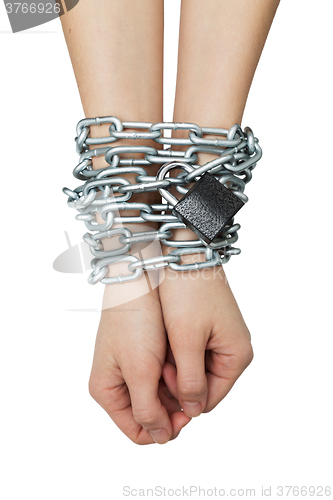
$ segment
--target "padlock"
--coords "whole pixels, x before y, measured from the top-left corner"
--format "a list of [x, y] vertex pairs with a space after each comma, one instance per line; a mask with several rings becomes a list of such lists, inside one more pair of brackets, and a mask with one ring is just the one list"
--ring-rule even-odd
[[[169, 204], [173, 205], [172, 214], [174, 215], [189, 228], [198, 235], [201, 240], [209, 247], [212, 241], [222, 233], [224, 228], [244, 204], [233, 192], [222, 184], [211, 173], [207, 172], [200, 177], [180, 200], [177, 200], [167, 189], [159, 188], [159, 192]], [[159, 170], [156, 176], [156, 180], [163, 180], [167, 172], [174, 168], [182, 169], [190, 173], [195, 169], [185, 162], [177, 161], [172, 161], [163, 165]]]

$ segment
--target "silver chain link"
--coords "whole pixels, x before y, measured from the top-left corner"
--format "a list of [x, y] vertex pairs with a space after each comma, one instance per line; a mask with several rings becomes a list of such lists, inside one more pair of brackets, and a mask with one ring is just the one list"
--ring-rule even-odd
[[[245, 187], [252, 177], [252, 172], [262, 155], [262, 150], [250, 127], [241, 128], [237, 123], [229, 129], [201, 127], [193, 123], [164, 122], [154, 123], [122, 121], [114, 116], [85, 118], [78, 122], [76, 130], [76, 150], [80, 157], [78, 165], [73, 170], [74, 177], [85, 182], [73, 190], [63, 187], [63, 191], [68, 197], [68, 206], [77, 210], [76, 219], [83, 221], [87, 229], [96, 233], [85, 233], [83, 239], [89, 246], [94, 259], [90, 262], [93, 270], [87, 279], [91, 285], [100, 281], [105, 284], [126, 282], [138, 279], [144, 270], [157, 269], [168, 266], [178, 272], [221, 265], [229, 261], [230, 257], [240, 253], [240, 249], [232, 246], [238, 239], [239, 225], [232, 219], [224, 229], [222, 235], [207, 246], [202, 240], [172, 240], [173, 230], [186, 227], [177, 217], [171, 214], [173, 206], [170, 202], [171, 193], [167, 190], [173, 186], [183, 196], [188, 190], [187, 185], [194, 182], [208, 171], [245, 203], [249, 200], [244, 193]], [[158, 240], [163, 244], [174, 248], [168, 255], [142, 259], [128, 253], [133, 243], [154, 241]], [[146, 167], [153, 165], [162, 166], [170, 161], [186, 163], [185, 169], [177, 176], [160, 179], [147, 173]], [[129, 202], [133, 194], [159, 190], [165, 203], [153, 204]], [[162, 224], [157, 231], [132, 232], [126, 227], [111, 229], [114, 224], [142, 223], [157, 222]], [[162, 149], [149, 146], [119, 146], [96, 147], [116, 142], [121, 139], [154, 141], [159, 145], [171, 147]], [[110, 264], [129, 261], [128, 268], [129, 274], [107, 277]], [[90, 136], [90, 126], [108, 124], [109, 136], [94, 138]], [[204, 253], [206, 260], [189, 264], [181, 264], [181, 255]], [[105, 252], [101, 239], [117, 237], [121, 247]], [[187, 138], [164, 138], [164, 130], [184, 130], [188, 132]], [[198, 153], [208, 153], [218, 157], [202, 165], [197, 164]], [[92, 169], [92, 158], [102, 156], [109, 165], [99, 169]], [[114, 211], [139, 210], [140, 216], [115, 216]], [[185, 151], [174, 151], [171, 146], [188, 146]], [[123, 174], [135, 174], [135, 182], [131, 183]], [[96, 218], [98, 212], [105, 222], [98, 225]], [[220, 138], [209, 138], [209, 134]], [[132, 156], [124, 158], [124, 153]], [[139, 152], [144, 158], [136, 156]]]

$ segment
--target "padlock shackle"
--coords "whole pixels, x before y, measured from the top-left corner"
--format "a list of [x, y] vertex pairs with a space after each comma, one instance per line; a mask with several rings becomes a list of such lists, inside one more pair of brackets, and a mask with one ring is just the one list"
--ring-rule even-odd
[[[179, 168], [186, 171], [186, 172], [190, 173], [195, 169], [187, 163], [179, 161], [171, 161], [164, 164], [158, 171], [156, 175], [156, 180], [164, 180], [165, 176], [167, 172], [174, 168]], [[162, 188], [158, 188], [158, 190], [163, 197], [167, 202], [173, 206], [177, 204], [179, 200], [174, 196], [166, 189]]]

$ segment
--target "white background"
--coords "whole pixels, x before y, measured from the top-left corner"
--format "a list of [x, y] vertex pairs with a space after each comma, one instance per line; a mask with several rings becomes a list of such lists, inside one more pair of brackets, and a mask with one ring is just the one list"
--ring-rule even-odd
[[[246, 191], [251, 201], [239, 216], [241, 253], [225, 266], [230, 283], [253, 337], [255, 359], [226, 398], [213, 412], [193, 420], [176, 440], [165, 445], [138, 447], [121, 433], [101, 408], [90, 398], [87, 388], [99, 312], [78, 312], [70, 309], [99, 309], [103, 285], [89, 286], [85, 274], [63, 274], [53, 271], [53, 260], [67, 248], [64, 231], [68, 231], [73, 246], [80, 242], [85, 226], [74, 219], [75, 213], [67, 208], [62, 186], [77, 187], [72, 171], [78, 160], [74, 142], [76, 122], [84, 116], [59, 19], [25, 32], [12, 35], [4, 7], [0, 4], [1, 98], [1, 250], [2, 254], [1, 417], [1, 497], [5, 500], [121, 499], [123, 485], [132, 488], [198, 486], [209, 488], [256, 488], [259, 497], [263, 486], [272, 486], [273, 499], [278, 485], [332, 486], [332, 167], [332, 26], [333, 6], [331, 1], [290, 0], [281, 2], [255, 76], [242, 125], [251, 125], [265, 152]], [[179, 0], [166, 1], [165, 121], [171, 121], [175, 81], [179, 7]]]

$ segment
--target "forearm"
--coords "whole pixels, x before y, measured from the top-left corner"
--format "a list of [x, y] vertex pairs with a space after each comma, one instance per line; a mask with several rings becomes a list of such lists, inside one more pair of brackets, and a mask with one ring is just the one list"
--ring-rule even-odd
[[[163, 0], [98, 0], [81, 0], [77, 6], [61, 18], [62, 25], [81, 99], [85, 116], [89, 117], [114, 116], [124, 121], [163, 122], [163, 25], [164, 19]], [[103, 147], [134, 146], [150, 146], [155, 148], [159, 146], [155, 141], [146, 140], [118, 139], [116, 142], [89, 147], [93, 149]], [[160, 203], [159, 192], [134, 193], [129, 202]], [[104, 137], [109, 135], [109, 124], [90, 126], [90, 137]], [[118, 237], [102, 239], [104, 250], [112, 250], [119, 247]], [[150, 228], [141, 224], [126, 224], [127, 228], [134, 232], [158, 228], [157, 224], [150, 223]], [[99, 169], [107, 166], [103, 155], [92, 158], [93, 169]], [[121, 159], [131, 158], [140, 159], [144, 158], [144, 153], [121, 153]], [[126, 264], [121, 263], [112, 266], [112, 273], [117, 274], [119, 270], [126, 273]], [[145, 165], [148, 175], [155, 175], [159, 165]], [[126, 210], [118, 215], [125, 216], [135, 216], [140, 215], [138, 210]], [[136, 174], [121, 174], [132, 183], [136, 183]], [[98, 224], [104, 223], [99, 212], [95, 217]], [[112, 229], [117, 228], [123, 224], [113, 224]], [[130, 288], [123, 284], [122, 290]]]
[[162, 55], [163, 41], [163, 0], [141, 0], [137, 2], [130, 0], [101, 0], [97, 2], [92, 0], [81, 0], [73, 10], [61, 17], [62, 24], [83, 106], [86, 116], [100, 116], [105, 113], [114, 115], [124, 120], [159, 120], [162, 116], [162, 83], [163, 61]]
[[[131, 0], [101, 0], [97, 2], [93, 0], [80, 0], [79, 4], [61, 19], [63, 29], [78, 87], [84, 111], [86, 117], [107, 116], [115, 116], [124, 121], [137, 121], [160, 122], [163, 118], [163, 0], [142, 0], [138, 2]], [[109, 125], [91, 126], [91, 137], [100, 137], [108, 135]], [[101, 168], [106, 165], [103, 157], [93, 158], [93, 168]], [[139, 145], [138, 141], [121, 139], [117, 141], [117, 146], [126, 145]], [[140, 145], [157, 147], [153, 141], [141, 140]], [[144, 156], [137, 153], [136, 158]], [[124, 154], [124, 158], [131, 156]]]
[[[280, 0], [208, 0], [203, 3], [199, 0], [183, 0], [181, 5], [180, 35], [175, 103], [173, 119], [177, 122], [191, 122], [206, 127], [229, 128], [236, 123], [241, 124], [243, 114], [253, 77]], [[175, 230], [175, 239], [197, 239], [196, 235], [189, 229]], [[197, 151], [198, 164], [202, 165], [218, 156]], [[186, 137], [187, 131], [177, 130], [172, 133], [172, 137]], [[190, 261], [204, 258], [204, 255], [185, 256]], [[188, 146], [175, 146], [175, 149], [186, 150]], [[209, 135], [209, 139], [222, 138], [220, 136]], [[174, 194], [179, 197], [177, 191], [173, 190]], [[165, 248], [166, 253], [170, 250]]]
[[183, 0], [181, 10], [179, 51], [174, 116], [175, 121], [189, 121], [206, 126], [228, 128], [235, 123], [241, 123], [246, 101], [256, 68], [278, 5], [280, 0], [207, 0], [203, 3], [199, 0]]

